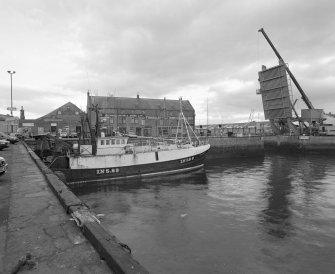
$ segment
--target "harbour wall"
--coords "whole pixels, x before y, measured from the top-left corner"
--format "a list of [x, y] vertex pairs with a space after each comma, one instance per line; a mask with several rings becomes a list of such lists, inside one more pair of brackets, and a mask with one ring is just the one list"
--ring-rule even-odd
[[266, 151], [274, 151], [289, 152], [310, 153], [314, 153], [335, 154], [335, 136], [282, 136], [263, 136], [264, 143], [264, 147]]
[[209, 143], [211, 147], [207, 155], [207, 159], [223, 158], [242, 157], [249, 157], [260, 156], [264, 155], [264, 142], [260, 136], [244, 136], [242, 137], [201, 137], [199, 140], [204, 141]]

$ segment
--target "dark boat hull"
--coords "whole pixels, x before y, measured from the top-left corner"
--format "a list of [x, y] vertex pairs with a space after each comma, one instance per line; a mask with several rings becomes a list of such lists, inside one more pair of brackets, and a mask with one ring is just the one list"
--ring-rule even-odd
[[201, 168], [204, 166], [204, 162], [207, 151], [202, 153], [191, 157], [182, 158], [170, 161], [162, 162], [158, 162], [147, 164], [141, 165], [117, 167], [97, 168], [73, 169], [64, 168], [55, 170], [63, 173], [66, 181], [66, 183], [70, 184], [95, 181], [100, 181], [121, 179], [146, 177], [153, 176], [170, 174], [187, 172]]

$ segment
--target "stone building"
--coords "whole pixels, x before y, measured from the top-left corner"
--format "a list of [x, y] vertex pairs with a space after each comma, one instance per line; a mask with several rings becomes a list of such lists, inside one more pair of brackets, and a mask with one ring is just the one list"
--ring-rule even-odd
[[[111, 135], [117, 131], [123, 133], [132, 135], [158, 137], [170, 137], [175, 135], [180, 111], [180, 104], [179, 100], [157, 99], [140, 98], [138, 94], [136, 98], [131, 98], [108, 96], [91, 96], [88, 92], [87, 97], [87, 111], [89, 120], [92, 128], [96, 128], [96, 112], [93, 108], [98, 108], [98, 119], [100, 130], [107, 135]], [[182, 106], [183, 112], [190, 125], [194, 128], [195, 122], [195, 113], [194, 109], [188, 100], [182, 100]]]
[[11, 116], [7, 114], [7, 115], [0, 114], [0, 132], [3, 132], [7, 134], [14, 133], [16, 132], [19, 125], [19, 121], [18, 117]]
[[20, 127], [26, 128], [30, 132], [34, 135], [41, 134], [49, 133], [56, 136], [56, 133], [64, 132], [68, 133], [75, 132], [81, 132], [81, 117], [83, 113], [77, 106], [70, 102], [68, 102], [62, 106], [43, 116], [39, 118], [35, 119], [20, 119]]

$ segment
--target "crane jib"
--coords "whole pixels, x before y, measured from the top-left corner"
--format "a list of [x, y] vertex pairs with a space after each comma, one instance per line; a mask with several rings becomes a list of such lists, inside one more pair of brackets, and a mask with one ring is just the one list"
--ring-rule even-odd
[[285, 65], [286, 70], [292, 80], [299, 91], [301, 95], [303, 100], [309, 109], [314, 109], [314, 108], [311, 102], [305, 93], [296, 79], [290, 70], [277, 50], [265, 32], [263, 28], [262, 28], [257, 31], [260, 32], [261, 32], [273, 50], [280, 61], [282, 61]]

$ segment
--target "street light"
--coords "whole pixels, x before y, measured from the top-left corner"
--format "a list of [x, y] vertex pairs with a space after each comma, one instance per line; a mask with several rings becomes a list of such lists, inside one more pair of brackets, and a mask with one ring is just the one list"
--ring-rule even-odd
[[11, 116], [13, 116], [13, 110], [12, 95], [12, 75], [15, 74], [15, 71], [6, 71], [10, 74], [11, 82], [11, 106], [10, 110], [11, 112]]

